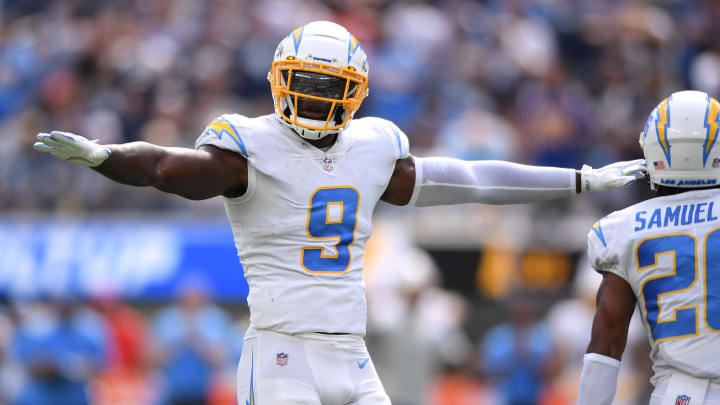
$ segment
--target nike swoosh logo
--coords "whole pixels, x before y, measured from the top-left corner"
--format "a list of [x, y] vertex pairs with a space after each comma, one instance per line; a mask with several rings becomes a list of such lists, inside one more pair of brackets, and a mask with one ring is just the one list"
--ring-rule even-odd
[[357, 364], [360, 369], [363, 369], [369, 360], [369, 357], [362, 361], [357, 360]]

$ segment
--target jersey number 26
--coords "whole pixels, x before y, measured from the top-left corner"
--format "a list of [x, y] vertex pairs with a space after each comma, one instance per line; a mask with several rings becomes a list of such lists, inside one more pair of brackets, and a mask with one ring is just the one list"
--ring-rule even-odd
[[642, 291], [646, 317], [654, 343], [664, 340], [698, 335], [698, 326], [699, 306], [704, 307], [704, 320], [708, 329], [714, 332], [720, 332], [720, 228], [716, 228], [705, 236], [701, 249], [705, 285], [703, 291], [704, 305], [688, 305], [671, 309], [674, 315], [672, 319], [664, 320], [659, 319], [661, 311], [660, 298], [665, 295], [682, 293], [692, 288], [698, 277], [698, 243], [693, 235], [684, 233], [666, 235], [645, 239], [638, 244], [636, 251], [639, 271], [650, 269], [657, 266], [657, 256], [664, 254], [673, 254], [673, 274], [650, 278], [643, 284]]

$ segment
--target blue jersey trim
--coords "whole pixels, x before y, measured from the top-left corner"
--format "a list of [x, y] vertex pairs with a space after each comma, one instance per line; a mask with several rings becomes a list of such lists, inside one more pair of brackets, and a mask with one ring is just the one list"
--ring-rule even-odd
[[393, 124], [392, 126], [391, 124], [391, 128], [396, 139], [398, 146], [400, 156], [404, 155], [403, 154], [403, 151], [402, 144], [399, 132], [398, 131]]
[[251, 361], [250, 392], [250, 396], [249, 400], [246, 400], [246, 405], [255, 405], [254, 392], [253, 379], [254, 381], [254, 352], [251, 356]]
[[607, 247], [606, 242], [604, 236], [603, 230], [600, 223], [601, 220], [598, 220], [591, 228], [603, 245], [605, 247]]

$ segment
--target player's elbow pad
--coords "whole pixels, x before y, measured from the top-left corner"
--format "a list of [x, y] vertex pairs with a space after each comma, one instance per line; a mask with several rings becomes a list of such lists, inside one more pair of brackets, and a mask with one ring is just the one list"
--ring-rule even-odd
[[526, 203], [570, 196], [575, 194], [575, 171], [570, 169], [530, 166], [500, 161], [476, 161], [472, 162], [449, 158], [415, 158], [416, 181], [412, 197], [409, 204], [420, 207], [440, 205], [469, 203], [504, 204]]
[[596, 353], [585, 353], [583, 360], [583, 367], [580, 382], [577, 405], [611, 405], [615, 394], [621, 362], [616, 359]]

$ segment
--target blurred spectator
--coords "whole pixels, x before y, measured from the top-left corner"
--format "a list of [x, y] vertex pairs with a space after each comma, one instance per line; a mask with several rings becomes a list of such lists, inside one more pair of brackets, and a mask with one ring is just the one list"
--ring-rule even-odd
[[507, 301], [510, 308], [509, 320], [489, 330], [483, 340], [482, 347], [482, 367], [485, 374], [491, 377], [498, 389], [500, 404], [511, 405], [533, 405], [538, 402], [546, 373], [552, 354], [552, 342], [545, 323], [535, 321], [537, 303], [526, 297], [517, 296]]
[[23, 304], [20, 314], [20, 321], [11, 345], [10, 351], [15, 360], [23, 367], [24, 381], [13, 403], [20, 405], [66, 404], [71, 405], [90, 404], [87, 391], [89, 379], [98, 371], [103, 364], [105, 344], [105, 326], [99, 317], [90, 310], [67, 301], [56, 302], [38, 302]]
[[131, 370], [143, 368], [146, 352], [145, 344], [146, 338], [146, 331], [145, 318], [137, 311], [116, 298], [106, 297], [99, 300], [96, 306], [108, 325], [111, 343], [108, 355], [108, 368], [112, 370]]
[[[557, 405], [575, 403], [584, 356], [590, 341], [592, 324], [595, 313], [596, 294], [603, 277], [593, 270], [584, 256], [578, 263], [572, 287], [572, 296], [553, 305], [545, 318], [551, 335], [554, 347], [553, 370], [553, 377], [546, 388], [547, 397], [543, 403]], [[641, 378], [650, 378], [645, 374], [649, 369], [649, 357], [639, 362], [643, 351], [648, 349], [647, 336], [636, 310], [630, 324], [627, 342], [628, 354], [622, 364], [618, 388], [614, 404], [625, 404], [644, 403], [635, 401], [647, 383]]]
[[445, 364], [456, 366], [465, 364], [469, 358], [470, 343], [462, 328], [465, 317], [465, 303], [462, 298], [439, 287], [439, 273], [430, 256], [418, 248], [408, 248], [403, 254], [393, 256], [393, 273], [386, 275], [395, 279], [385, 281], [385, 285], [372, 294], [371, 324], [375, 334], [370, 338], [373, 358], [384, 386], [394, 404], [403, 405], [429, 404], [431, 384], [439, 375]]
[[450, 368], [435, 380], [430, 391], [429, 403], [432, 405], [494, 405], [498, 402], [493, 392], [485, 387], [483, 383], [472, 375], [467, 369], [460, 369]]
[[9, 350], [14, 335], [15, 323], [8, 308], [0, 303], [0, 404], [9, 404], [12, 398], [14, 398], [18, 388], [20, 372], [15, 362], [11, 361]]
[[147, 343], [146, 318], [138, 311], [116, 298], [107, 296], [96, 301], [95, 306], [108, 325], [109, 342], [106, 367], [97, 376], [94, 386], [94, 403], [104, 405], [118, 405], [131, 403], [140, 404], [151, 403], [154, 393], [151, 387], [152, 381], [147, 372]]
[[165, 376], [165, 381], [162, 396], [162, 403], [169, 405], [196, 405], [207, 404], [214, 375], [224, 364], [228, 355], [229, 339], [235, 337], [231, 332], [231, 325], [228, 316], [223, 310], [207, 301], [207, 292], [201, 281], [187, 284], [181, 293], [177, 304], [166, 308], [159, 312], [153, 323], [153, 329], [155, 342], [153, 353]]

